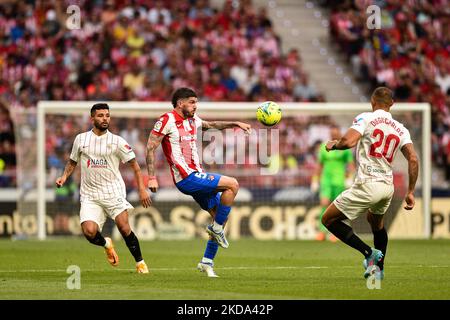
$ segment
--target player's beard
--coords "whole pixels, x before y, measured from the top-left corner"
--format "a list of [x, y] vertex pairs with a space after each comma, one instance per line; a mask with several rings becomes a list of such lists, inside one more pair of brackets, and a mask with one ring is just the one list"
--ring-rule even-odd
[[100, 123], [96, 122], [94, 122], [94, 126], [101, 132], [102, 132], [106, 131], [109, 127], [109, 123], [105, 123], [101, 122]]
[[191, 112], [187, 110], [183, 110], [183, 114], [185, 118], [190, 118], [194, 117], [195, 113], [195, 110], [191, 111]]

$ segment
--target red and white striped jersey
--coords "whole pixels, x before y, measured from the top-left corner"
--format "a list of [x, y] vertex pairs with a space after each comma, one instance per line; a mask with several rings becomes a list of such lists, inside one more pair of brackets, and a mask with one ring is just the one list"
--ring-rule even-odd
[[197, 146], [197, 131], [202, 125], [202, 121], [196, 114], [194, 117], [185, 119], [174, 111], [171, 111], [161, 116], [159, 120], [155, 124], [151, 133], [160, 136], [164, 136], [162, 143], [163, 152], [169, 164], [174, 182], [176, 183], [187, 177], [193, 172], [203, 172], [199, 158]]
[[116, 198], [125, 198], [126, 194], [126, 189], [125, 184], [119, 170], [120, 160], [124, 163], [129, 161], [135, 158], [135, 154], [132, 149], [123, 138], [108, 131], [107, 133], [100, 136], [96, 135], [92, 130], [77, 135], [74, 141], [70, 158], [74, 161], [81, 164], [81, 178], [80, 195], [81, 201], [85, 200], [96, 200]]

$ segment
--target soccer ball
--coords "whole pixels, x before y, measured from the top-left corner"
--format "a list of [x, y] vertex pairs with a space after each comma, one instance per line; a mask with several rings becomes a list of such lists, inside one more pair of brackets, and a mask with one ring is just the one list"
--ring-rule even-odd
[[261, 103], [258, 107], [256, 117], [257, 115], [257, 120], [261, 123], [266, 126], [273, 126], [280, 122], [282, 115], [281, 109], [278, 104], [272, 101], [268, 101]]

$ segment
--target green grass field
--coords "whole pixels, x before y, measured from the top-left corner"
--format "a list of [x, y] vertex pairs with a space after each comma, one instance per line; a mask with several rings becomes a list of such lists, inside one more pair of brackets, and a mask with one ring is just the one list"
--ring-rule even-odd
[[[173, 300], [204, 299], [252, 299], [263, 300], [294, 299], [450, 299], [450, 240], [391, 241], [388, 248], [385, 279], [381, 284], [381, 289], [369, 290], [363, 277], [362, 255], [341, 243], [302, 241], [262, 241], [250, 240], [230, 241], [230, 249], [220, 250], [216, 259], [216, 271], [221, 278], [209, 278], [196, 270], [196, 266], [203, 253], [205, 242], [201, 240], [183, 241], [141, 241], [141, 249], [152, 273], [145, 275], [135, 274], [134, 262], [123, 241], [116, 241], [115, 245], [120, 258], [120, 265], [114, 269], [107, 262], [102, 248], [96, 247], [79, 238], [66, 238], [41, 242], [0, 240], [0, 299], [150, 299]], [[81, 290], [67, 290], [66, 280], [71, 275], [65, 272], [70, 265], [78, 265], [81, 271]]]

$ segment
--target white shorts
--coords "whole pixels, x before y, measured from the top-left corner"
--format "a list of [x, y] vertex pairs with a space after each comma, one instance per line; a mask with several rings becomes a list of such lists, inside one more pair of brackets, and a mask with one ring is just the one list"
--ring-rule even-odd
[[116, 198], [97, 200], [85, 200], [81, 201], [80, 216], [80, 224], [86, 221], [92, 221], [97, 222], [100, 232], [108, 216], [113, 220], [121, 213], [126, 210], [133, 209], [133, 206], [124, 198]]
[[394, 193], [394, 185], [383, 182], [367, 182], [360, 184], [353, 184], [351, 188], [344, 191], [333, 201], [334, 204], [348, 219], [353, 220], [366, 213], [370, 209], [373, 214], [383, 215], [387, 210], [391, 202], [392, 197]]

